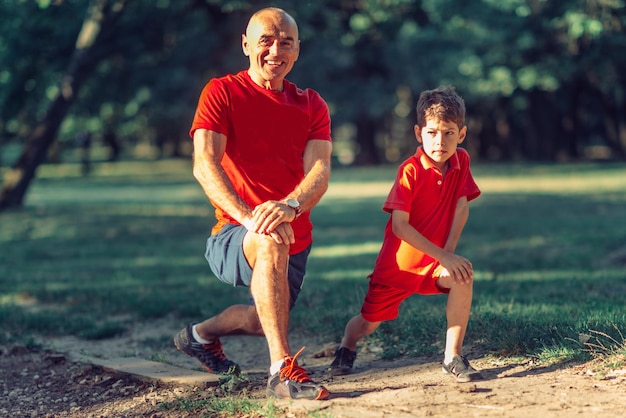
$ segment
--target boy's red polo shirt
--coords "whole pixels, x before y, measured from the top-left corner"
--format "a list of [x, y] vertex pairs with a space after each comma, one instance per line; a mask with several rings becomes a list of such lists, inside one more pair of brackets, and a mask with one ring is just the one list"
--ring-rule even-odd
[[[419, 146], [414, 155], [400, 165], [395, 182], [383, 206], [383, 210], [390, 213], [394, 210], [401, 210], [409, 213], [409, 223], [426, 238], [442, 249], [447, 240], [459, 198], [466, 196], [469, 202], [480, 195], [480, 191], [471, 174], [469, 154], [464, 149], [458, 148], [456, 153], [449, 159], [449, 167], [444, 177]], [[441, 293], [431, 279], [432, 272], [438, 265], [437, 261], [398, 238], [393, 232], [390, 218], [385, 227], [383, 244], [370, 277], [371, 282], [421, 294]]]

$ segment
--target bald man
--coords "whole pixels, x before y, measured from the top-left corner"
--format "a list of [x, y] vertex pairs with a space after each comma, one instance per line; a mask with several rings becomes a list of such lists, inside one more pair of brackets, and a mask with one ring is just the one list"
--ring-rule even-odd
[[236, 372], [240, 367], [225, 356], [220, 338], [232, 335], [265, 336], [268, 345], [270, 361], [267, 395], [273, 398], [323, 400], [329, 397], [328, 389], [312, 381], [296, 359], [302, 350], [293, 355], [288, 342], [288, 325], [290, 312], [302, 287], [312, 241], [310, 211], [319, 201], [328, 187], [332, 141], [328, 106], [318, 93], [310, 89], [302, 89], [285, 79], [298, 59], [300, 48], [297, 23], [289, 14], [279, 8], [264, 8], [252, 16], [241, 39], [243, 52], [249, 59], [249, 69], [210, 80], [201, 93], [190, 131], [194, 148], [193, 173], [215, 210], [216, 222], [207, 241], [205, 257], [217, 279], [233, 286], [248, 286], [250, 291], [249, 303], [230, 306], [214, 316], [198, 323], [191, 323], [173, 338], [178, 350], [198, 359], [205, 369], [214, 373]]

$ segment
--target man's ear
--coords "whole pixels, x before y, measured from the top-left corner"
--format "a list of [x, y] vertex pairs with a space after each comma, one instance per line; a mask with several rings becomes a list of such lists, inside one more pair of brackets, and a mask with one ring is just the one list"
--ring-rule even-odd
[[300, 51], [300, 46], [301, 44], [299, 38], [297, 41], [297, 53], [296, 57], [294, 61], [297, 61], [299, 57]]
[[419, 127], [416, 123], [414, 126], [414, 130], [415, 136], [418, 142], [421, 143], [422, 143], [421, 132], [421, 127]]
[[249, 56], [250, 55], [249, 50], [249, 45], [245, 34], [242, 34], [242, 49], [245, 56]]

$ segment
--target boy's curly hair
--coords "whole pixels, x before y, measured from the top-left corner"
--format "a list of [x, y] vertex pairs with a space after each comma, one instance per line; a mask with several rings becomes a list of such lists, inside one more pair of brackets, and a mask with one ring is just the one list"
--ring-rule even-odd
[[422, 92], [419, 97], [416, 108], [417, 118], [417, 125], [423, 128], [426, 124], [428, 119], [434, 119], [449, 122], [455, 122], [460, 130], [465, 124], [465, 114], [466, 110], [464, 101], [461, 96], [457, 94], [454, 88], [450, 86], [444, 86], [431, 90], [427, 90]]

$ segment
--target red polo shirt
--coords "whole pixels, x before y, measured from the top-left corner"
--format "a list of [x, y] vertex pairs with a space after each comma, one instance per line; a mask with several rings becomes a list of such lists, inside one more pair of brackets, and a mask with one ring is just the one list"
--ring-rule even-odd
[[[442, 249], [448, 238], [458, 200], [465, 195], [469, 201], [479, 196], [480, 191], [471, 174], [469, 154], [463, 149], [459, 148], [449, 160], [449, 166], [444, 176], [419, 147], [414, 155], [400, 165], [395, 182], [383, 206], [383, 210], [390, 213], [394, 210], [401, 210], [409, 213], [409, 223], [426, 238]], [[373, 271], [370, 278], [372, 282], [416, 293], [425, 294], [441, 293], [430, 278], [438, 262], [397, 237], [393, 232], [390, 218], [385, 227], [384, 240]]]
[[[318, 93], [310, 89], [303, 90], [285, 79], [282, 93], [265, 89], [253, 82], [245, 70], [236, 74], [213, 79], [205, 86], [201, 94], [190, 132], [192, 138], [196, 129], [202, 128], [224, 134], [227, 138], [226, 150], [221, 164], [238, 195], [252, 208], [265, 201], [282, 199], [295, 189], [304, 177], [303, 154], [308, 141], [314, 139], [331, 141], [329, 110], [325, 102]], [[312, 241], [312, 225], [307, 211], [292, 222], [296, 242], [290, 247], [290, 253], [295, 254], [305, 249]], [[217, 221], [212, 233], [217, 233], [225, 223], [239, 223], [220, 208], [213, 204]]]

